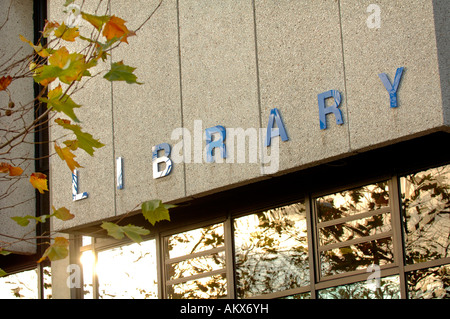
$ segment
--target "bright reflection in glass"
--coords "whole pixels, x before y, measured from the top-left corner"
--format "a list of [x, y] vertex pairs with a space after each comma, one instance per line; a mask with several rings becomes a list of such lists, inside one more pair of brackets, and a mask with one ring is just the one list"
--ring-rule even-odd
[[95, 267], [95, 254], [90, 250], [85, 251], [81, 254], [80, 261], [82, 265], [83, 273], [83, 293], [84, 299], [90, 299], [94, 298], [93, 287], [93, 279]]
[[166, 277], [167, 297], [173, 299], [202, 298], [221, 298], [226, 296], [227, 292], [227, 282], [225, 274], [225, 252], [224, 229], [223, 224], [220, 223], [169, 236], [165, 238], [166, 250]]
[[400, 181], [403, 211], [403, 215], [405, 223], [405, 236], [406, 258], [408, 264], [418, 263], [448, 257], [450, 256], [450, 165], [439, 167], [402, 177]]
[[[0, 299], [39, 299], [39, 291], [38, 287], [39, 283], [38, 278], [38, 269], [33, 269], [9, 275], [0, 278]], [[51, 280], [50, 267], [44, 267], [43, 272], [43, 279], [44, 299], [51, 299], [52, 297]]]
[[363, 281], [345, 285], [319, 290], [318, 295], [320, 299], [400, 299], [400, 281], [398, 276], [391, 276], [389, 277], [380, 278], [380, 283], [379, 288], [372, 286], [369, 281]]
[[99, 252], [96, 269], [99, 285], [99, 297], [105, 299], [118, 298], [149, 299], [158, 297], [156, 253], [155, 240], [149, 240], [139, 244], [135, 243]]
[[408, 277], [409, 298], [414, 299], [450, 299], [450, 265], [444, 265], [442, 266], [419, 270], [408, 273], [407, 279]]
[[238, 298], [243, 298], [277, 292], [309, 285], [309, 270], [306, 213], [304, 201], [297, 203], [238, 218], [234, 222], [236, 273], [236, 289]]

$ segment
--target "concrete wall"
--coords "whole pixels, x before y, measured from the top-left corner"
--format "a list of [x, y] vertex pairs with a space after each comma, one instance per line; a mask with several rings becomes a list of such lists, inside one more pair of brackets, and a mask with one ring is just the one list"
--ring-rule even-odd
[[[70, 171], [56, 158], [52, 159], [52, 205], [68, 207], [77, 216], [73, 221], [53, 225], [57, 229], [73, 227], [124, 214], [144, 200], [158, 198], [164, 201], [179, 201], [296, 170], [446, 128], [449, 121], [448, 107], [448, 45], [445, 20], [444, 1], [420, 0], [396, 1], [381, 0], [376, 2], [380, 9], [381, 24], [379, 28], [371, 24], [374, 11], [366, 12], [372, 1], [332, 0], [317, 1], [203, 0], [164, 0], [154, 17], [129, 41], [130, 45], [120, 49], [113, 54], [112, 59], [137, 67], [136, 74], [143, 85], [111, 84], [95, 79], [95, 85], [84, 90], [78, 101], [86, 107], [79, 112], [84, 127], [108, 146], [96, 152], [95, 158], [81, 155], [77, 159], [86, 166], [79, 171], [80, 191], [89, 193], [88, 199], [72, 203]], [[271, 108], [280, 110], [290, 141], [275, 139], [265, 159], [270, 159], [270, 151], [279, 145], [279, 169], [276, 173], [263, 168], [259, 154], [255, 163], [235, 163], [222, 163], [196, 163], [197, 150], [205, 148], [204, 133], [205, 128], [221, 125], [228, 129], [266, 129]], [[175, 163], [169, 176], [157, 179], [152, 178], [152, 146], [166, 142], [178, 151], [182, 138], [172, 135], [177, 128], [185, 128], [190, 135], [191, 151], [182, 163]], [[127, 25], [132, 29], [140, 25], [160, 1], [133, 1], [131, 6], [119, 0], [112, 0], [111, 12], [129, 21]], [[328, 128], [322, 131], [319, 125], [318, 94], [329, 90], [338, 90], [343, 98], [340, 107], [344, 123], [338, 126], [333, 115], [327, 115]], [[398, 93], [398, 108], [390, 108], [389, 96], [378, 75], [385, 72], [393, 82], [398, 67], [405, 67]], [[120, 156], [124, 162], [124, 189], [117, 191], [115, 183], [115, 159]], [[60, 16], [62, 0], [50, 2], [50, 18]], [[231, 148], [231, 140], [227, 140], [226, 146]], [[260, 144], [264, 136], [257, 136]]]
[[[1, 174], [0, 179], [0, 233], [17, 238], [34, 236], [35, 230], [33, 223], [26, 227], [19, 226], [9, 217], [18, 216], [33, 215], [35, 211], [35, 190], [25, 176], [29, 176], [34, 170], [34, 161], [23, 160], [34, 156], [33, 134], [28, 134], [25, 140], [12, 149], [6, 147], [0, 150], [0, 162], [7, 162], [25, 169], [21, 177], [10, 179], [7, 174]], [[31, 41], [33, 37], [33, 2], [28, 0], [15, 0], [10, 7], [10, 1], [0, 1], [0, 8], [0, 59], [0, 69], [4, 69], [11, 61], [19, 61], [32, 53], [31, 47], [19, 39], [19, 33]], [[11, 99], [15, 104], [11, 116], [6, 116], [10, 99], [6, 91], [0, 92], [0, 144], [5, 143], [12, 135], [4, 130], [12, 131], [24, 128], [22, 119], [28, 123], [34, 119], [32, 102], [34, 98], [33, 85], [33, 79], [14, 80], [8, 88], [11, 95]], [[36, 252], [35, 240], [18, 242], [12, 246], [8, 246], [7, 249], [18, 253], [31, 254]], [[0, 241], [13, 242], [15, 238], [0, 236]], [[19, 69], [14, 67], [8, 74], [0, 74], [0, 77], [13, 74]]]

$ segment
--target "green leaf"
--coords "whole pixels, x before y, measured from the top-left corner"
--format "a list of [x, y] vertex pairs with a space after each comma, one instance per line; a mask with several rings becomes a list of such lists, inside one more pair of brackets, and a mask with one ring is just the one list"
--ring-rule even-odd
[[3, 277], [7, 275], [7, 274], [4, 270], [0, 268], [0, 277]]
[[105, 23], [108, 22], [111, 17], [106, 15], [105, 16], [101, 16], [93, 15], [83, 12], [81, 12], [82, 18], [87, 21], [92, 25], [99, 31], [100, 31]]
[[12, 220], [16, 221], [17, 224], [24, 227], [28, 225], [30, 221], [31, 220], [35, 220], [37, 224], [38, 222], [45, 223], [47, 218], [51, 216], [49, 215], [44, 215], [37, 217], [29, 215], [23, 216], [25, 217], [17, 216], [11, 217]]
[[157, 222], [164, 220], [170, 221], [169, 209], [177, 206], [175, 205], [167, 204], [163, 204], [161, 200], [151, 200], [145, 202], [141, 204], [142, 213], [145, 219], [147, 219], [153, 226]]
[[114, 223], [108, 222], [103, 222], [101, 226], [103, 229], [107, 230], [109, 236], [119, 240], [123, 238], [125, 235], [132, 240], [137, 243], [143, 242], [141, 236], [149, 235], [150, 231], [141, 227], [133, 225], [121, 226]]
[[76, 122], [80, 122], [79, 121], [74, 112], [74, 108], [80, 108], [81, 106], [77, 104], [67, 95], [63, 95], [63, 91], [61, 85], [48, 92], [48, 98], [40, 98], [40, 102], [47, 103], [47, 107], [53, 107], [54, 110], [58, 112], [62, 112], [68, 116]]
[[10, 254], [12, 253], [8, 251], [1, 248], [0, 249], [0, 255], [1, 255], [5, 256]]
[[65, 4], [63, 5], [66, 7], [74, 2], [76, 0], [66, 0]]
[[42, 262], [46, 258], [48, 257], [50, 261], [53, 261], [63, 259], [67, 257], [68, 255], [68, 250], [69, 242], [66, 238], [62, 237], [55, 237], [55, 242], [47, 248], [43, 255], [38, 261], [38, 263]]
[[121, 60], [120, 62], [112, 63], [111, 70], [106, 74], [105, 74], [104, 78], [110, 81], [125, 81], [126, 83], [133, 84], [133, 83], [142, 84], [142, 83], [137, 82], [137, 77], [133, 73], [133, 72], [136, 68], [131, 67], [126, 65], [125, 66]]
[[100, 148], [106, 146], [98, 140], [94, 139], [92, 135], [86, 132], [82, 132], [80, 125], [71, 124], [70, 121], [57, 118], [55, 122], [64, 128], [73, 131], [77, 138], [78, 142], [78, 147], [84, 150], [93, 157], [95, 149], [93, 148]]

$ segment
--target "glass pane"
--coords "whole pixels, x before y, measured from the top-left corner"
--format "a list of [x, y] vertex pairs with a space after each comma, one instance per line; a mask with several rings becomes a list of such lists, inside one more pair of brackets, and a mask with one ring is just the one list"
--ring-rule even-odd
[[391, 238], [386, 238], [372, 241], [335, 249], [324, 251], [320, 253], [321, 263], [321, 271], [323, 276], [334, 275], [341, 273], [363, 269], [364, 269], [373, 264], [381, 266], [393, 262], [393, 246]]
[[408, 273], [408, 284], [409, 298], [414, 299], [450, 299], [450, 265], [446, 265], [442, 266], [419, 270]]
[[166, 255], [170, 258], [174, 258], [191, 254], [219, 247], [224, 246], [224, 236], [223, 223], [201, 228], [170, 236], [167, 239], [167, 250]]
[[336, 243], [343, 242], [350, 240], [387, 232], [391, 230], [391, 214], [387, 213], [373, 216], [366, 218], [322, 228], [319, 231], [320, 246], [323, 246]]
[[37, 299], [39, 295], [38, 294], [38, 280], [37, 269], [29, 270], [10, 275], [0, 278], [0, 299]]
[[93, 251], [90, 250], [82, 252], [80, 259], [82, 265], [83, 273], [83, 299], [94, 299], [93, 290], [93, 278], [95, 267], [95, 256]]
[[180, 262], [170, 264], [167, 266], [168, 278], [170, 280], [181, 278], [204, 273], [225, 268], [225, 252], [215, 254], [188, 259]]
[[318, 221], [321, 222], [329, 221], [377, 209], [383, 208], [389, 206], [389, 197], [388, 182], [381, 182], [379, 183], [373, 184], [321, 197], [316, 199], [316, 203], [318, 214]]
[[449, 257], [450, 253], [450, 165], [447, 165], [402, 177], [400, 181], [403, 210], [403, 215], [405, 223], [405, 239], [406, 259], [409, 264]]
[[287, 296], [279, 299], [311, 299], [311, 293], [309, 292], [305, 292], [307, 293], [302, 293], [289, 296]]
[[148, 299], [158, 298], [157, 279], [156, 246], [155, 240], [149, 240], [138, 244], [136, 243], [99, 252], [96, 269], [99, 285], [99, 297], [104, 299], [119, 298]]
[[400, 291], [399, 276], [391, 276], [389, 277], [380, 278], [380, 281], [376, 284], [374, 284], [370, 281], [365, 281], [324, 289], [319, 291], [318, 295], [320, 299], [400, 299]]
[[227, 282], [225, 274], [219, 275], [207, 277], [178, 284], [173, 285], [168, 287], [168, 299], [214, 299], [226, 297], [227, 293]]
[[306, 213], [304, 201], [294, 204], [238, 218], [234, 222], [237, 298], [243, 298], [276, 292], [309, 285], [309, 270]]

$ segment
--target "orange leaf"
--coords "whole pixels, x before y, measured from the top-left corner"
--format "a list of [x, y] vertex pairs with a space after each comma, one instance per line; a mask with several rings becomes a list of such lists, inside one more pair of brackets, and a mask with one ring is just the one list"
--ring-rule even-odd
[[126, 21], [120, 18], [113, 15], [106, 24], [105, 23], [104, 29], [102, 34], [106, 37], [108, 41], [113, 39], [115, 38], [120, 39], [121, 42], [129, 43], [127, 41], [127, 37], [130, 36], [135, 35], [135, 33], [131, 31], [129, 31], [125, 24]]
[[30, 178], [30, 182], [33, 186], [35, 188], [42, 194], [43, 194], [45, 190], [48, 191], [47, 181], [47, 177], [45, 174], [37, 172], [38, 173], [32, 173]]
[[0, 91], [6, 90], [6, 89], [10, 84], [12, 82], [12, 78], [11, 76], [7, 76], [7, 77], [4, 76], [0, 78]]
[[9, 173], [10, 176], [18, 176], [22, 174], [23, 173], [23, 169], [19, 167], [15, 167], [7, 163], [2, 162], [1, 164], [0, 162], [0, 173]]
[[54, 144], [55, 150], [62, 160], [66, 161], [66, 163], [71, 171], [73, 172], [77, 167], [82, 167], [79, 163], [74, 160], [76, 156], [72, 153], [70, 148], [66, 147], [62, 148], [55, 144], [55, 146]]

